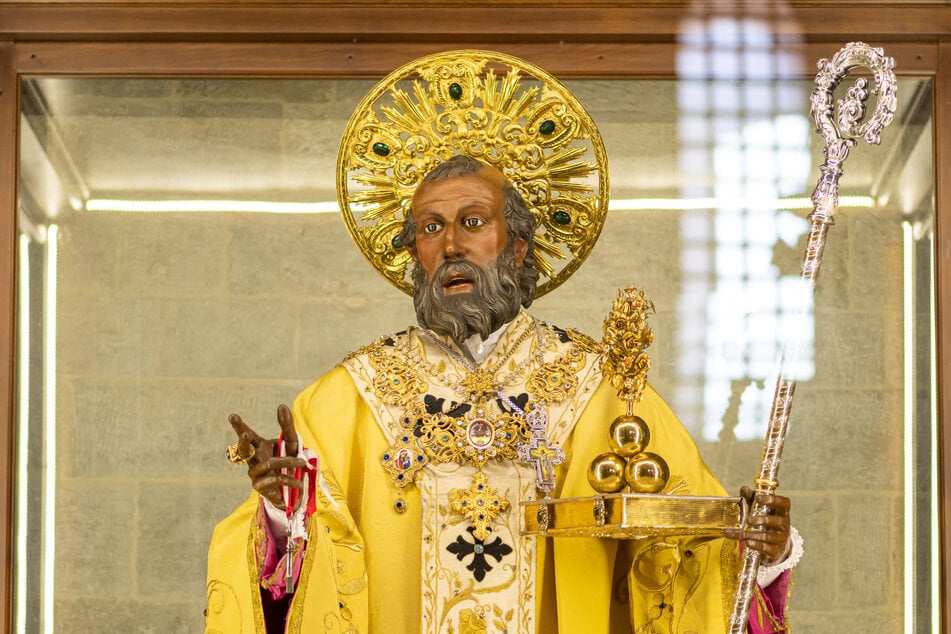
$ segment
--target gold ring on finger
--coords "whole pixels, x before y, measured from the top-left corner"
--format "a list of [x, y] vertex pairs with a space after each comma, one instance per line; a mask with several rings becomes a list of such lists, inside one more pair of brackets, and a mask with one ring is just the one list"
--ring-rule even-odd
[[247, 443], [242, 448], [242, 443], [238, 442], [227, 447], [227, 456], [230, 462], [234, 464], [242, 464], [253, 458], [256, 452], [253, 444]]

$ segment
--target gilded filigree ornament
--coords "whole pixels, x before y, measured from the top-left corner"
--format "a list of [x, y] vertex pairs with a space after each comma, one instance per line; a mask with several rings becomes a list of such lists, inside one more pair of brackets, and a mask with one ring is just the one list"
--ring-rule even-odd
[[429, 458], [425, 451], [421, 451], [417, 440], [412, 433], [407, 431], [398, 437], [394, 443], [381, 457], [381, 462], [386, 470], [391, 476], [393, 483], [399, 488], [403, 488], [414, 481], [417, 473], [429, 462]]
[[456, 489], [449, 492], [450, 510], [463, 516], [470, 521], [473, 528], [472, 534], [478, 541], [484, 541], [490, 533], [489, 524], [510, 507], [510, 502], [503, 496], [498, 495], [497, 489], [488, 486], [488, 478], [484, 472], [480, 471], [475, 474], [470, 489]]
[[539, 367], [530, 378], [527, 384], [528, 389], [541, 400], [550, 403], [560, 403], [574, 394], [578, 384], [577, 373], [584, 365], [585, 356], [574, 350], [575, 354], [569, 353]]
[[339, 204], [349, 232], [365, 257], [386, 280], [410, 295], [413, 287], [407, 275], [411, 257], [398, 238], [416, 187], [433, 167], [456, 154], [464, 154], [502, 170], [524, 199], [536, 220], [535, 253], [541, 277], [536, 296], [543, 295], [569, 278], [589, 254], [602, 228], [607, 208], [609, 185], [605, 148], [593, 120], [568, 89], [545, 71], [521, 59], [496, 52], [465, 50], [429, 55], [404, 65], [379, 82], [356, 108], [343, 135], [337, 162], [337, 188]]
[[494, 373], [486, 370], [477, 370], [469, 373], [460, 381], [460, 386], [469, 394], [476, 398], [484, 398], [494, 393], [495, 387], [495, 378]]
[[517, 455], [517, 445], [528, 438], [528, 427], [523, 417], [515, 413], [493, 413], [481, 406], [476, 406], [457, 417], [442, 413], [423, 416], [418, 421], [415, 432], [421, 450], [435, 464], [449, 463], [470, 464], [482, 469], [489, 460], [513, 460]]
[[416, 372], [384, 352], [383, 346], [379, 346], [368, 354], [368, 359], [371, 365], [377, 371], [372, 381], [376, 391], [387, 404], [393, 405], [404, 406], [413, 399], [417, 398], [427, 390], [427, 384], [419, 378]]
[[370, 355], [374, 353], [383, 346], [386, 345], [387, 337], [384, 336], [370, 343], [350, 352], [344, 357], [344, 361], [348, 361], [352, 359], [366, 355]]
[[661, 456], [645, 450], [650, 440], [650, 431], [646, 422], [633, 414], [633, 406], [643, 397], [650, 360], [645, 350], [653, 341], [653, 333], [646, 320], [654, 311], [653, 302], [647, 299], [642, 290], [629, 286], [620, 291], [603, 325], [602, 358], [602, 372], [616, 390], [619, 398], [627, 403], [628, 412], [614, 419], [609, 429], [609, 443], [612, 451], [600, 454], [590, 464], [587, 473], [589, 483], [598, 493], [619, 493], [626, 487], [634, 493], [659, 493], [668, 484], [670, 468]]
[[647, 322], [648, 317], [654, 312], [653, 302], [647, 299], [642, 291], [630, 286], [621, 290], [617, 299], [613, 302], [611, 311], [603, 325], [604, 338], [602, 344], [603, 357], [602, 364], [602, 371], [616, 390], [620, 399], [632, 404], [641, 400], [646, 384], [646, 376], [650, 366], [650, 358], [644, 350], [653, 343], [653, 333]]

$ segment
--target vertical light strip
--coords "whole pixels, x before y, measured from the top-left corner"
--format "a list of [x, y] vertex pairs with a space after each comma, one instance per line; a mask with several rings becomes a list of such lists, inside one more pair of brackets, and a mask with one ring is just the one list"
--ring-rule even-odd
[[18, 330], [17, 357], [18, 392], [17, 397], [17, 450], [16, 485], [17, 489], [16, 530], [15, 633], [25, 634], [26, 628], [27, 577], [28, 493], [28, 462], [30, 407], [30, 302], [30, 239], [26, 234], [20, 234], [18, 240], [17, 321]]
[[44, 346], [44, 451], [45, 459], [43, 549], [43, 631], [47, 634], [54, 634], [54, 595], [56, 483], [56, 356], [57, 338], [56, 334], [57, 296], [57, 264], [58, 226], [50, 225], [46, 232], [46, 254], [45, 299], [44, 305], [45, 319]]
[[[931, 568], [930, 572], [931, 598], [931, 631], [935, 634], [941, 634], [941, 608], [943, 597], [941, 592], [940, 521], [939, 503], [938, 440], [938, 405], [937, 396], [938, 392], [936, 350], [936, 311], [933, 278], [929, 277], [929, 347], [930, 421], [930, 550]], [[933, 234], [928, 246], [929, 260], [929, 272], [935, 271]]]
[[915, 509], [914, 448], [914, 397], [915, 393], [914, 368], [914, 295], [913, 291], [914, 271], [914, 241], [911, 224], [904, 220], [902, 224], [903, 252], [903, 315], [904, 381], [903, 451], [904, 467], [903, 490], [904, 495], [903, 524], [904, 528], [903, 551], [903, 595], [904, 633], [914, 634], [915, 608], [915, 532], [914, 513]]

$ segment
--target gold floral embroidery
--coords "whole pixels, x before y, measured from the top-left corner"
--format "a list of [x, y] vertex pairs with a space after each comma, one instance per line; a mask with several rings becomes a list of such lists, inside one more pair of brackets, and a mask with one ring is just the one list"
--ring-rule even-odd
[[573, 395], [578, 385], [578, 371], [584, 364], [584, 357], [574, 349], [569, 354], [563, 355], [554, 361], [543, 365], [536, 371], [527, 384], [527, 388], [541, 400], [550, 403], [560, 403]]
[[634, 554], [629, 576], [632, 594], [636, 590], [650, 598], [645, 612], [631, 611], [636, 634], [653, 634], [658, 630], [654, 627], [663, 621], [662, 631], [679, 631], [679, 619], [686, 611], [708, 564], [711, 537], [697, 537], [684, 539], [657, 539], [641, 545]]
[[426, 383], [420, 380], [415, 371], [404, 362], [387, 354], [380, 348], [368, 354], [368, 360], [376, 371], [373, 381], [374, 389], [383, 401], [390, 405], [404, 406], [413, 399], [424, 393], [428, 387]]
[[358, 349], [347, 354], [344, 358], [344, 362], [346, 362], [359, 357], [372, 355], [371, 354], [375, 351], [380, 348], [385, 344], [386, 338], [382, 337]]
[[459, 634], [487, 634], [487, 624], [484, 618], [471, 609], [464, 609], [460, 612], [459, 623]]
[[[235, 591], [232, 586], [218, 579], [213, 579], [207, 583], [206, 620], [210, 616], [213, 620], [226, 611], [238, 610], [239, 602]], [[208, 626], [207, 634], [224, 634], [223, 630]], [[239, 622], [239, 627], [242, 627], [242, 622]]]

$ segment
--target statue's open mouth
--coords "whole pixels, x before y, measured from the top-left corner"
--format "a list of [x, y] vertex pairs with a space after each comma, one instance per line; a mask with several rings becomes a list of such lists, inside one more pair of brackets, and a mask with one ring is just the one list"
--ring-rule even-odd
[[458, 287], [465, 285], [469, 285], [473, 284], [473, 280], [460, 274], [452, 274], [447, 280], [444, 284], [444, 288], [448, 289]]

